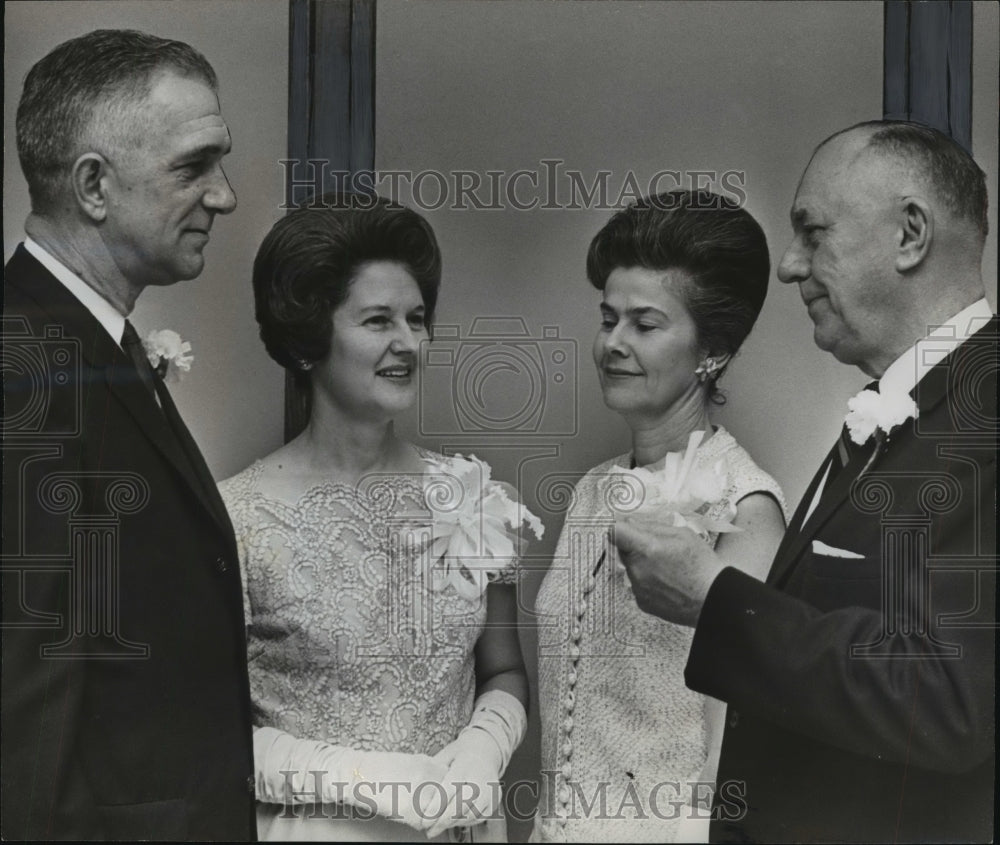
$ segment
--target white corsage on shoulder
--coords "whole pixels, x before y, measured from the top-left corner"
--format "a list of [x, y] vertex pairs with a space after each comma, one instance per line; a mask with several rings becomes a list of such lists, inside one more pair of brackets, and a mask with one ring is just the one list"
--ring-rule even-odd
[[150, 364], [159, 376], [169, 383], [179, 382], [183, 374], [189, 372], [194, 358], [191, 352], [192, 348], [190, 343], [182, 340], [179, 334], [170, 329], [150, 331], [143, 343]]
[[725, 460], [720, 460], [709, 466], [697, 465], [698, 448], [706, 432], [696, 431], [691, 434], [685, 452], [667, 453], [662, 469], [652, 470], [641, 467], [617, 470], [630, 487], [638, 487], [631, 499], [639, 502], [630, 512], [639, 515], [650, 515], [669, 522], [676, 527], [687, 527], [708, 542], [712, 533], [738, 532], [742, 530], [732, 524], [736, 516], [736, 507], [731, 502], [726, 504], [721, 513], [710, 518], [707, 514], [723, 500], [728, 484]]
[[862, 446], [877, 432], [881, 432], [887, 438], [894, 429], [910, 418], [917, 418], [920, 411], [908, 391], [881, 386], [881, 392], [868, 389], [862, 390], [848, 401], [849, 411], [845, 419], [852, 442]]
[[517, 500], [516, 493], [509, 485], [491, 480], [491, 466], [472, 455], [467, 458], [457, 455], [450, 459], [425, 458], [431, 469], [425, 476], [424, 490], [425, 503], [432, 515], [430, 548], [431, 566], [431, 589], [442, 592], [450, 583], [462, 598], [477, 600], [484, 592], [490, 578], [505, 569], [519, 556], [521, 539], [518, 532], [524, 522], [537, 538], [541, 539], [545, 530], [541, 521]]

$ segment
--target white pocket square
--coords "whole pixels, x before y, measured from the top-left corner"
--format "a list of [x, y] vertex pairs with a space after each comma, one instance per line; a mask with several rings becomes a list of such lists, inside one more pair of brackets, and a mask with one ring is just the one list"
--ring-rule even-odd
[[823, 555], [833, 557], [852, 559], [863, 559], [865, 556], [851, 551], [837, 548], [830, 546], [818, 540], [812, 540], [812, 550], [814, 554]]

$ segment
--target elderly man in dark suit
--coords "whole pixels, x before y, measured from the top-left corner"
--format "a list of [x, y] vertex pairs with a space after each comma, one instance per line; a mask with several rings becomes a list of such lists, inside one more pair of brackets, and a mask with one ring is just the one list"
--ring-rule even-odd
[[985, 301], [980, 267], [987, 227], [985, 175], [964, 150], [936, 130], [906, 122], [871, 122], [840, 132], [818, 146], [799, 184], [791, 215], [794, 237], [777, 270], [782, 282], [797, 284], [815, 327], [816, 344], [877, 380], [850, 402], [842, 436], [816, 473], [778, 551], [765, 584], [721, 563], [688, 531], [624, 519], [616, 528], [615, 539], [643, 610], [696, 628], [685, 675], [689, 687], [729, 703], [718, 777], [719, 793], [711, 828], [712, 841], [990, 841], [993, 835], [996, 554], [997, 319]]
[[17, 148], [33, 201], [25, 238], [5, 268], [3, 340], [4, 391], [3, 494], [2, 835], [8, 839], [254, 839], [254, 781], [242, 597], [234, 533], [205, 462], [170, 398], [156, 365], [177, 366], [176, 349], [146, 350], [127, 318], [146, 285], [169, 285], [198, 276], [214, 218], [232, 211], [237, 201], [221, 166], [231, 141], [218, 104], [216, 74], [203, 56], [186, 44], [131, 31], [102, 30], [62, 43], [28, 72], [17, 114]]

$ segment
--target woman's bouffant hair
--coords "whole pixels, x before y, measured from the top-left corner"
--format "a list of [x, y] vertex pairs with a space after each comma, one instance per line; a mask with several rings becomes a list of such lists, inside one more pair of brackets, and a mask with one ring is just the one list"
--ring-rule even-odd
[[380, 261], [395, 262], [404, 266], [417, 283], [425, 309], [425, 325], [431, 326], [441, 278], [441, 256], [432, 228], [418, 213], [381, 197], [357, 195], [324, 196], [311, 206], [294, 210], [272, 227], [259, 248], [254, 264], [252, 278], [257, 319], [261, 338], [270, 356], [304, 383], [310, 366], [326, 357], [330, 349], [333, 312], [346, 300], [352, 282], [364, 264]]
[[[683, 286], [681, 294], [696, 326], [699, 344], [711, 355], [735, 355], [752, 328], [765, 301], [770, 271], [770, 260], [765, 234], [753, 216], [726, 198], [706, 190], [676, 190], [643, 198], [615, 214], [592, 240], [587, 257], [587, 276], [593, 286], [603, 291], [613, 269], [640, 267], [656, 271], [683, 270], [692, 282]], [[724, 371], [724, 366], [709, 378], [709, 399], [721, 405], [725, 400], [715, 384]]]

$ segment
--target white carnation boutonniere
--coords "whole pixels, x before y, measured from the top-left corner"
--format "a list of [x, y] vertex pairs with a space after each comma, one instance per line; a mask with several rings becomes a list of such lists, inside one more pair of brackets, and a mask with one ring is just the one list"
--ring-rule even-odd
[[490, 579], [506, 568], [520, 555], [522, 540], [518, 532], [524, 523], [540, 540], [545, 532], [541, 521], [517, 500], [516, 493], [510, 485], [491, 480], [491, 466], [472, 455], [467, 458], [457, 455], [452, 459], [425, 458], [431, 469], [424, 477], [424, 501], [432, 516], [430, 545], [431, 569], [431, 588], [440, 592], [450, 584], [461, 597], [476, 601], [483, 593]]
[[849, 410], [845, 420], [852, 441], [859, 445], [865, 444], [872, 436], [880, 433], [886, 441], [893, 430], [910, 418], [917, 418], [919, 413], [918, 408], [908, 391], [881, 386], [881, 392], [869, 389], [862, 390], [848, 401]]
[[721, 509], [716, 506], [723, 502], [728, 485], [728, 476], [724, 459], [709, 465], [700, 465], [697, 461], [699, 446], [705, 435], [704, 430], [691, 433], [685, 452], [667, 453], [662, 469], [632, 468], [617, 471], [633, 492], [628, 498], [637, 503], [631, 513], [654, 516], [660, 520], [666, 520], [675, 527], [687, 527], [707, 542], [713, 534], [741, 531], [732, 523], [737, 514], [735, 505], [730, 502], [725, 503]]
[[189, 373], [194, 357], [191, 353], [192, 348], [190, 343], [182, 340], [179, 334], [171, 330], [151, 330], [142, 343], [151, 365], [157, 374], [168, 383], [174, 383], [180, 381], [182, 373]]

